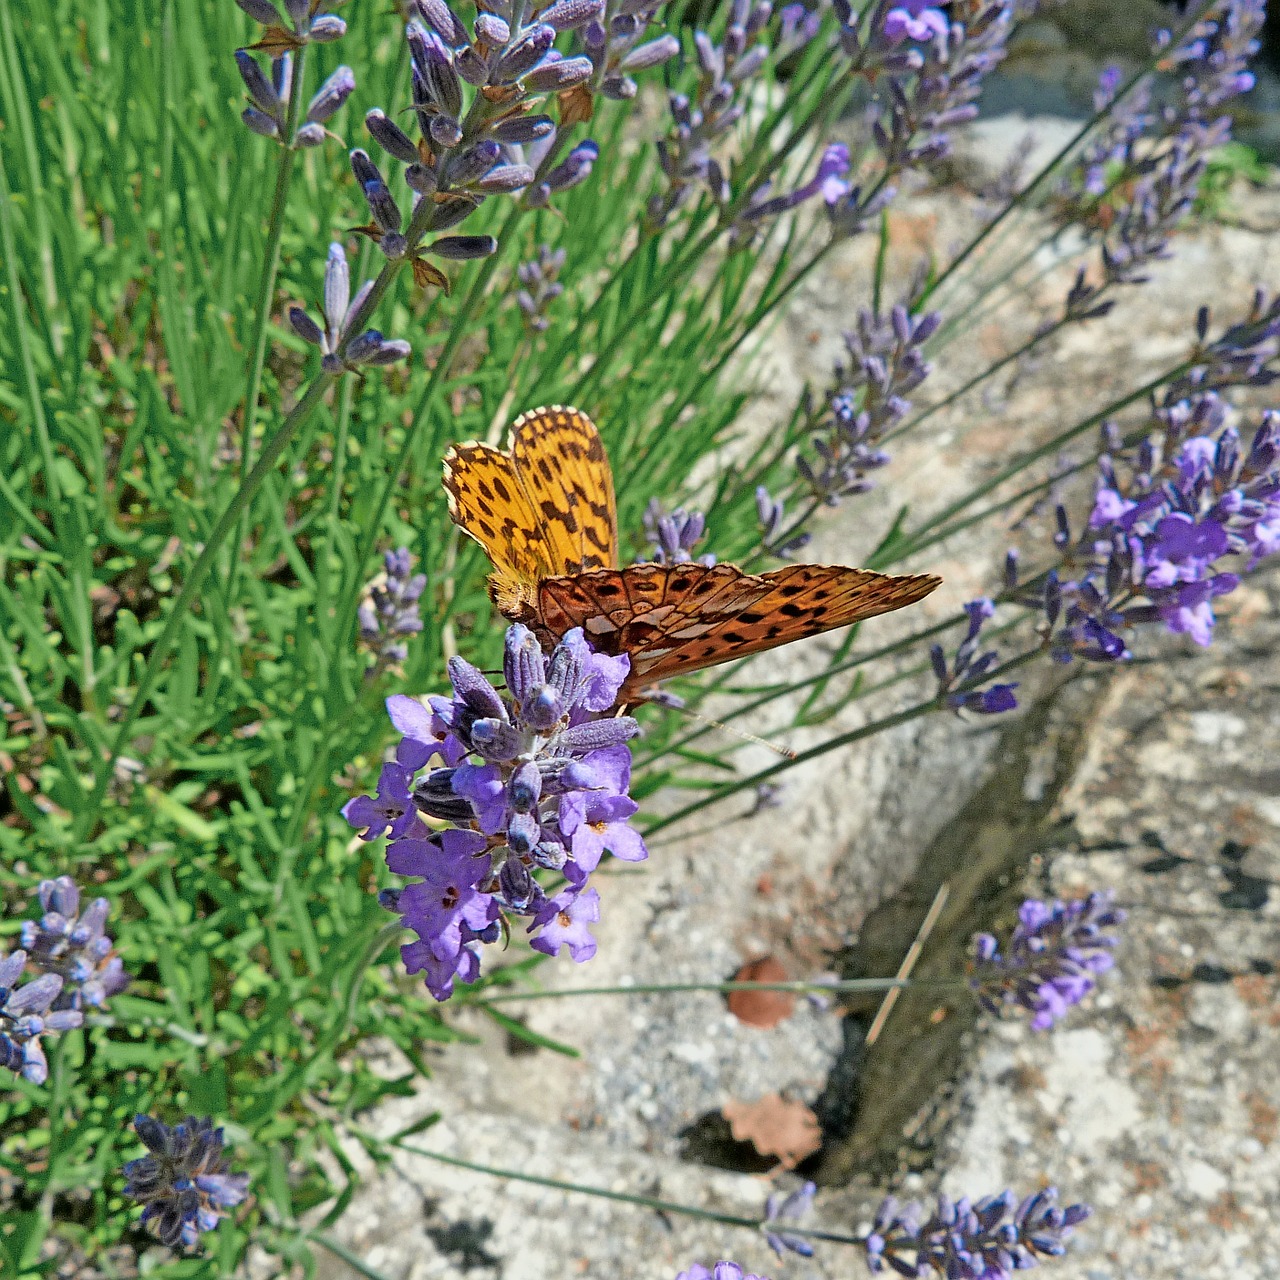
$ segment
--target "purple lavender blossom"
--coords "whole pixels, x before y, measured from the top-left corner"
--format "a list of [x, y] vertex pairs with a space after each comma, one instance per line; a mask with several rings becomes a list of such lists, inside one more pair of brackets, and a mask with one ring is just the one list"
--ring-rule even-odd
[[340, 243], [332, 242], [329, 249], [324, 278], [323, 300], [321, 311], [324, 322], [323, 328], [301, 307], [290, 307], [288, 317], [295, 332], [305, 341], [321, 349], [323, 370], [335, 374], [348, 370], [356, 371], [365, 366], [382, 366], [405, 359], [412, 353], [409, 343], [403, 340], [385, 338], [378, 330], [366, 330], [354, 337], [348, 330], [373, 286], [373, 281], [367, 281], [352, 299], [350, 295], [350, 275], [344, 248]]
[[42, 973], [21, 987], [17, 985], [25, 969], [27, 958], [26, 951], [16, 950], [0, 962], [0, 1067], [20, 1074], [32, 1084], [41, 1085], [47, 1080], [48, 1067], [40, 1036], [80, 1027], [83, 1022], [83, 1014], [77, 1009], [51, 1011], [62, 990], [64, 979], [57, 973]]
[[[694, 561], [693, 548], [705, 537], [705, 518], [702, 513], [681, 508], [665, 513], [657, 497], [650, 500], [643, 515], [643, 525], [649, 544], [641, 560], [664, 564], [672, 564]], [[697, 557], [697, 563], [710, 567], [715, 565], [716, 557], [710, 553]]]
[[930, 650], [931, 663], [938, 683], [938, 695], [946, 706], [958, 712], [963, 709], [982, 714], [997, 714], [1016, 709], [1016, 683], [989, 683], [990, 672], [998, 664], [998, 654], [994, 649], [978, 653], [981, 629], [994, 616], [995, 607], [991, 599], [981, 598], [963, 606], [968, 617], [968, 629], [952, 663], [948, 664], [942, 645], [934, 643]]
[[269, 28], [273, 40], [283, 41], [287, 38], [289, 46], [296, 49], [307, 43], [327, 43], [341, 38], [346, 32], [346, 22], [334, 15], [314, 12], [319, 6], [308, 0], [282, 0], [288, 21], [282, 16], [275, 0], [236, 0], [237, 5], [252, 19]]
[[[746, 86], [762, 69], [770, 53], [765, 41], [753, 43], [762, 34], [773, 13], [768, 0], [752, 5], [751, 0], [732, 0], [722, 44], [716, 45], [704, 31], [694, 32], [696, 57], [701, 74], [692, 98], [680, 93], [671, 93], [668, 102], [673, 127], [657, 144], [659, 163], [667, 182], [667, 190], [651, 198], [646, 215], [652, 229], [664, 228], [679, 208], [699, 189], [707, 190], [715, 201], [725, 204], [732, 197], [724, 167], [712, 152], [743, 115]], [[765, 203], [768, 192], [758, 193], [760, 206]]]
[[746, 1273], [741, 1266], [733, 1262], [723, 1260], [716, 1263], [710, 1269], [700, 1263], [694, 1263], [686, 1270], [678, 1274], [675, 1280], [767, 1280], [767, 1278], [751, 1273]]
[[972, 1203], [966, 1197], [954, 1202], [941, 1194], [927, 1219], [919, 1205], [902, 1206], [891, 1196], [881, 1204], [866, 1244], [868, 1267], [874, 1275], [889, 1269], [904, 1277], [923, 1277], [933, 1273], [955, 1280], [964, 1277], [979, 1277], [983, 1280], [1010, 1280], [1014, 1271], [1033, 1267], [1044, 1258], [1062, 1256], [1073, 1228], [1090, 1215], [1090, 1209], [1081, 1203], [1058, 1209], [1056, 1191], [1052, 1187], [1018, 1202], [1010, 1191]]
[[[409, 972], [423, 972], [428, 989], [440, 1001], [450, 996], [455, 980], [471, 982], [479, 975], [481, 946], [501, 937], [509, 916], [526, 916], [533, 947], [553, 955], [566, 948], [576, 962], [591, 958], [595, 945], [588, 928], [599, 916], [599, 898], [586, 882], [606, 850], [622, 860], [639, 861], [648, 856], [642, 838], [628, 823], [638, 809], [629, 796], [631, 758], [625, 742], [640, 731], [635, 719], [611, 714], [629, 670], [629, 659], [592, 653], [580, 629], [573, 630], [546, 656], [531, 631], [518, 623], [507, 630], [504, 661], [505, 693], [500, 693], [481, 672], [459, 657], [449, 661], [453, 698], [430, 698], [428, 707], [402, 695], [388, 699], [388, 712], [403, 737], [394, 762], [385, 765], [377, 798], [357, 797], [342, 810], [352, 825], [366, 827], [365, 839], [390, 831], [387, 861], [392, 872], [419, 880], [394, 896], [394, 908], [418, 938], [401, 949]], [[554, 897], [548, 897], [536, 875], [542, 870], [558, 872], [567, 883]], [[433, 831], [422, 818], [451, 825]], [[435, 755], [442, 761], [418, 776]]]
[[827, 203], [834, 238], [841, 239], [860, 233], [895, 195], [895, 182], [905, 172], [930, 166], [950, 153], [950, 129], [975, 117], [984, 79], [1004, 59], [1016, 9], [1013, 0], [981, 0], [969, 6], [965, 22], [948, 22], [939, 7], [913, 0], [891, 5], [879, 1], [868, 10], [847, 0], [835, 0], [835, 10], [842, 24], [840, 42], [849, 62], [849, 72], [881, 87], [872, 107], [872, 137], [881, 157], [882, 171], [872, 183], [851, 186], [840, 199]]
[[761, 528], [761, 546], [767, 553], [781, 559], [788, 559], [812, 541], [812, 533], [801, 529], [803, 518], [792, 524], [788, 520], [785, 500], [772, 494], [766, 486], [758, 485], [755, 492], [758, 516]]
[[809, 181], [788, 193], [771, 197], [772, 183], [767, 181], [755, 191], [734, 220], [731, 233], [731, 244], [736, 248], [743, 248], [751, 242], [757, 230], [768, 220], [793, 209], [816, 196], [821, 196], [825, 206], [834, 206], [848, 194], [851, 185], [845, 180], [851, 165], [848, 148], [844, 144], [831, 143], [822, 152], [815, 172]]
[[1094, 892], [1082, 901], [1048, 903], [1033, 899], [1024, 902], [1006, 952], [1001, 953], [998, 940], [991, 934], [976, 935], [969, 982], [981, 1006], [992, 1013], [1014, 1004], [1032, 1014], [1031, 1026], [1038, 1031], [1049, 1028], [1094, 989], [1097, 975], [1111, 968], [1117, 938], [1101, 931], [1124, 922], [1125, 912], [1112, 906], [1108, 895]]
[[553, 250], [545, 244], [540, 247], [536, 258], [522, 263], [517, 267], [517, 276], [521, 287], [516, 294], [516, 300], [526, 327], [533, 333], [543, 333], [550, 325], [548, 313], [552, 303], [564, 292], [564, 285], [557, 279], [567, 259], [564, 248]]
[[80, 913], [80, 890], [68, 876], [40, 882], [38, 893], [44, 913], [40, 921], [24, 921], [20, 942], [34, 968], [41, 972], [56, 974], [63, 980], [61, 990], [51, 1007], [56, 1011], [104, 1007], [107, 1000], [125, 989], [131, 980], [104, 929], [110, 908], [106, 898], [96, 898]]
[[828, 393], [827, 411], [810, 438], [814, 458], [801, 454], [795, 463], [801, 480], [815, 500], [834, 506], [842, 497], [867, 491], [874, 486], [868, 474], [887, 464], [889, 455], [877, 447], [883, 436], [903, 420], [912, 407], [908, 398], [932, 371], [923, 354], [923, 347], [942, 322], [937, 311], [913, 317], [906, 306], [897, 303], [886, 318], [864, 308], [859, 314], [856, 328], [843, 335], [850, 363], [835, 369], [836, 388]]
[[134, 1118], [134, 1129], [151, 1154], [128, 1162], [123, 1169], [126, 1179], [125, 1194], [145, 1206], [142, 1218], [162, 1243], [172, 1249], [196, 1247], [201, 1232], [213, 1230], [227, 1211], [245, 1199], [249, 1175], [229, 1173], [223, 1149], [223, 1130], [213, 1128], [212, 1120], [189, 1117], [172, 1128], [145, 1114]]
[[425, 574], [411, 574], [412, 558], [407, 548], [385, 552], [385, 578], [370, 584], [368, 598], [358, 611], [359, 636], [364, 645], [374, 653], [375, 661], [369, 675], [374, 678], [391, 666], [404, 661], [409, 653], [403, 638], [419, 633], [423, 628], [419, 601], [428, 581]]
[[800, 1221], [812, 1211], [816, 1187], [815, 1183], [807, 1181], [784, 1197], [780, 1192], [771, 1193], [766, 1201], [764, 1229], [767, 1243], [780, 1258], [791, 1252], [805, 1258], [812, 1257], [814, 1250], [812, 1244], [803, 1237], [789, 1232], [780, 1224]]

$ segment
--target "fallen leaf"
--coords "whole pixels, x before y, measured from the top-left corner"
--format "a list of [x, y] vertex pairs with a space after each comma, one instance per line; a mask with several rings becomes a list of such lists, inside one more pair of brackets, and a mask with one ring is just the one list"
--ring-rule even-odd
[[821, 1131], [817, 1118], [811, 1109], [801, 1102], [787, 1100], [776, 1094], [769, 1094], [752, 1103], [730, 1101], [721, 1109], [735, 1140], [750, 1143], [761, 1155], [777, 1157], [783, 1169], [792, 1169], [821, 1146]]
[[[728, 1008], [733, 1015], [746, 1024], [767, 1029], [772, 1028], [792, 1015], [795, 1007], [795, 995], [789, 992], [759, 991], [736, 991], [729, 993], [727, 1000]], [[771, 954], [745, 963], [734, 976], [733, 981], [773, 983], [786, 981], [789, 976], [780, 962]]]

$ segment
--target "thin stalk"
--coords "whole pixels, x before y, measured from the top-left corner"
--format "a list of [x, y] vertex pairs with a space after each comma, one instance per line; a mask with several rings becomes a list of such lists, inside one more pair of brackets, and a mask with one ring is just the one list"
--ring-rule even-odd
[[[262, 375], [265, 363], [271, 306], [280, 264], [282, 239], [289, 191], [297, 154], [292, 142], [301, 112], [308, 46], [304, 43], [295, 53], [284, 132], [284, 142], [281, 146], [272, 201], [268, 215], [267, 234], [262, 274], [254, 306], [253, 327], [250, 339], [251, 359], [242, 410], [239, 480], [242, 486], [249, 471]], [[242, 546], [248, 533], [249, 506], [242, 513], [236, 540], [236, 546]], [[239, 557], [233, 555], [229, 575], [228, 597], [233, 595]]]
[[159, 675], [164, 660], [175, 642], [200, 589], [218, 557], [227, 537], [299, 429], [318, 405], [334, 379], [334, 375], [322, 371], [315, 379], [276, 432], [218, 520], [174, 601], [162, 630], [152, 647], [132, 701], [126, 709], [114, 736], [108, 758], [98, 772], [97, 780], [88, 804], [76, 820], [72, 840], [83, 839], [95, 820], [119, 757], [129, 742], [129, 735]]
[[676, 994], [706, 992], [726, 994], [738, 991], [771, 991], [801, 994], [817, 993], [831, 995], [886, 991], [914, 985], [944, 986], [964, 984], [958, 979], [915, 980], [907, 978], [873, 978], [826, 983], [800, 981], [768, 983], [743, 981], [716, 983], [644, 984], [536, 991], [497, 992], [465, 1003], [485, 1004], [497, 1001], [523, 1001], [584, 996]]
[[[1103, 110], [1095, 112], [1046, 163], [1035, 176], [957, 256], [924, 290], [917, 302], [917, 310], [950, 279], [976, 252], [1031, 196], [1042, 188], [1060, 165], [1071, 156], [1101, 120], [1114, 112], [1147, 78], [1167, 55], [1167, 48], [1152, 53], [1146, 61], [1124, 84]], [[1217, 0], [1203, 1], [1174, 34], [1168, 47], [1177, 47]]]
[[[918, 719], [945, 706], [943, 698], [939, 695], [835, 737], [750, 775], [711, 789], [705, 796], [664, 816], [644, 829], [646, 839], [696, 813], [731, 796], [756, 787], [761, 783], [786, 771], [841, 748]], [[1037, 649], [1011, 659], [987, 674], [987, 680], [993, 680], [1039, 656], [1041, 650]]]
[[[641, 1195], [614, 1191], [513, 1170], [494, 1167], [433, 1151], [394, 1139], [389, 1143], [401, 1150], [461, 1169], [563, 1191], [634, 1205], [661, 1213], [674, 1214], [759, 1232], [765, 1225], [764, 1219], [725, 1213]], [[862, 1246], [866, 1238], [801, 1227], [788, 1222], [786, 1226], [787, 1234], [803, 1235], [807, 1238]]]

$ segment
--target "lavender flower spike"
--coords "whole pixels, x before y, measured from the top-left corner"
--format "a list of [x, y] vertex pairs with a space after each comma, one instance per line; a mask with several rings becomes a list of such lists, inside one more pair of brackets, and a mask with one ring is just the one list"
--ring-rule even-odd
[[1016, 709], [1018, 704], [1014, 691], [1018, 684], [989, 683], [989, 674], [999, 661], [996, 650], [978, 651], [980, 634], [983, 627], [994, 615], [995, 607], [991, 600], [982, 598], [964, 605], [969, 620], [967, 635], [959, 646], [953, 663], [948, 665], [942, 646], [935, 643], [930, 650], [930, 658], [938, 684], [938, 693], [948, 707], [958, 711], [962, 709], [984, 714], [995, 714]]
[[993, 1013], [1013, 1004], [1031, 1013], [1033, 1029], [1047, 1029], [1064, 1016], [1068, 1008], [1082, 1000], [1096, 986], [1096, 976], [1112, 967], [1117, 938], [1102, 931], [1122, 923], [1126, 913], [1112, 906], [1108, 895], [1094, 892], [1082, 901], [1051, 904], [1033, 899], [1024, 902], [1006, 953], [1001, 953], [998, 940], [991, 934], [976, 935], [969, 982], [980, 1004]]
[[133, 1127], [151, 1154], [128, 1162], [123, 1170], [126, 1179], [125, 1194], [145, 1205], [142, 1220], [168, 1248], [194, 1248], [201, 1232], [213, 1230], [222, 1216], [246, 1197], [249, 1175], [229, 1173], [223, 1151], [223, 1130], [214, 1128], [211, 1120], [189, 1117], [172, 1128], [146, 1115], [137, 1115]]
[[411, 575], [412, 559], [407, 547], [385, 553], [385, 578], [370, 584], [367, 601], [358, 610], [359, 633], [362, 643], [373, 652], [376, 660], [368, 676], [374, 678], [388, 668], [404, 660], [409, 655], [404, 639], [423, 630], [419, 601], [428, 581], [425, 574]]
[[779, 1257], [785, 1257], [786, 1252], [792, 1252], [802, 1257], [811, 1257], [814, 1251], [813, 1246], [803, 1237], [787, 1231], [781, 1224], [788, 1221], [800, 1221], [812, 1210], [816, 1187], [813, 1182], [806, 1182], [800, 1187], [784, 1197], [780, 1192], [771, 1193], [766, 1202], [764, 1229], [767, 1243]]
[[48, 1065], [41, 1043], [42, 1034], [71, 1029], [83, 1025], [83, 1015], [78, 1009], [50, 1012], [62, 989], [63, 979], [57, 973], [44, 973], [19, 988], [17, 984], [25, 968], [27, 956], [23, 950], [17, 950], [0, 962], [0, 1067], [19, 1073], [33, 1085], [45, 1084], [48, 1074]]
[[[554, 955], [564, 948], [580, 963], [596, 950], [589, 927], [599, 916], [599, 897], [586, 883], [606, 851], [623, 860], [638, 861], [648, 857], [642, 838], [628, 823], [639, 807], [628, 797], [631, 757], [625, 743], [640, 730], [634, 718], [611, 714], [629, 670], [629, 659], [592, 653], [580, 628], [571, 630], [549, 655], [544, 655], [533, 632], [516, 623], [506, 633], [503, 695], [480, 670], [456, 656], [449, 662], [453, 698], [431, 698], [429, 707], [401, 695], [388, 700], [388, 712], [403, 736], [394, 764], [385, 765], [376, 800], [362, 796], [348, 803], [343, 814], [371, 838], [390, 828], [387, 864], [393, 873], [417, 880], [388, 899], [417, 939], [401, 948], [408, 972], [422, 972], [434, 997], [447, 1000], [456, 980], [471, 982], [479, 973], [481, 948], [510, 930], [510, 917], [527, 917], [532, 946]], [[544, 870], [558, 872], [565, 886], [551, 898], [537, 877]], [[442, 762], [416, 777], [434, 755]], [[447, 825], [433, 832], [421, 819]]]
[[372, 281], [365, 282], [354, 299], [350, 298], [350, 277], [345, 251], [341, 244], [335, 242], [330, 245], [325, 274], [322, 312], [324, 321], [323, 328], [301, 307], [293, 306], [288, 310], [288, 318], [295, 332], [305, 341], [320, 348], [324, 371], [335, 374], [358, 369], [363, 365], [383, 365], [407, 358], [412, 351], [406, 341], [386, 339], [379, 331], [369, 330], [354, 338], [349, 332], [351, 324], [373, 285]]
[[[663, 512], [661, 505], [656, 497], [651, 499], [643, 516], [643, 523], [648, 541], [647, 560], [661, 564], [671, 564], [693, 561], [692, 549], [702, 540], [705, 530], [705, 519], [702, 513], [678, 508], [668, 514]], [[698, 558], [698, 563], [711, 567], [717, 562], [714, 555], [707, 554]]]
[[901, 1206], [892, 1196], [882, 1203], [866, 1243], [867, 1266], [874, 1275], [889, 1269], [902, 1276], [923, 1277], [934, 1273], [950, 1280], [976, 1276], [984, 1280], [1010, 1280], [1014, 1272], [1036, 1266], [1043, 1258], [1061, 1256], [1074, 1227], [1090, 1215], [1090, 1209], [1081, 1203], [1058, 1209], [1056, 1191], [1051, 1188], [1018, 1202], [1010, 1191], [971, 1203], [967, 1198], [954, 1201], [940, 1194], [933, 1212], [926, 1218], [920, 1205]]
[[81, 914], [79, 889], [68, 876], [41, 882], [38, 895], [45, 914], [39, 921], [25, 921], [20, 940], [36, 970], [59, 975], [64, 983], [52, 1007], [55, 1011], [105, 1007], [106, 1000], [124, 990], [131, 980], [104, 929], [110, 906], [105, 898], [94, 899]]

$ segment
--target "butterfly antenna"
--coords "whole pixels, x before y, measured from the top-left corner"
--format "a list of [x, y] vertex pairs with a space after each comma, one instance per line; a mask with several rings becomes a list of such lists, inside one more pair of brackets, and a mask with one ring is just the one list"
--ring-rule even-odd
[[668, 702], [664, 704], [678, 712], [709, 727], [721, 730], [749, 742], [762, 746], [787, 759], [795, 759], [797, 754], [794, 750], [780, 745], [762, 737], [716, 719], [705, 716], [680, 704]]

